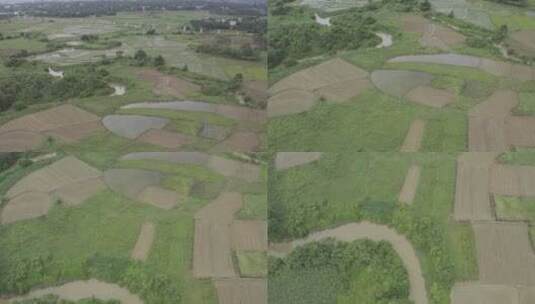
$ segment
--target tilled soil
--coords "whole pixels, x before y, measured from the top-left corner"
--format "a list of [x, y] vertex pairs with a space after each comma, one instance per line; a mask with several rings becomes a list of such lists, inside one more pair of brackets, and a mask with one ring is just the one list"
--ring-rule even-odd
[[234, 279], [219, 279], [214, 281], [217, 292], [219, 304], [267, 304], [267, 279], [252, 279], [236, 278]]
[[131, 257], [132, 259], [141, 261], [145, 261], [147, 258], [151, 249], [155, 234], [155, 227], [153, 223], [147, 222], [142, 225], [138, 238], [138, 239], [133, 250], [132, 249]]
[[278, 152], [275, 158], [275, 162], [274, 162], [276, 170], [283, 170], [298, 166], [300, 166], [316, 161], [320, 159], [322, 154], [321, 152]]
[[401, 152], [416, 152], [420, 150], [421, 144], [423, 137], [425, 129], [425, 121], [420, 119], [415, 119], [411, 124], [408, 131], [404, 141], [400, 149]]
[[420, 173], [420, 167], [416, 165], [412, 165], [409, 169], [405, 178], [404, 183], [399, 194], [398, 200], [403, 203], [412, 204], [416, 195], [417, 188], [419, 183]]

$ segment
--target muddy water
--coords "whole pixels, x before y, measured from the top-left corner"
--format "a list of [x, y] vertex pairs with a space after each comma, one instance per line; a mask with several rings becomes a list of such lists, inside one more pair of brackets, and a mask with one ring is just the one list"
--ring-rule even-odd
[[376, 32], [375, 35], [376, 35], [382, 39], [382, 41], [378, 46], [377, 44], [376, 48], [383, 48], [391, 46], [393, 42], [392, 35], [386, 33], [380, 32]]
[[118, 300], [123, 304], [143, 304], [143, 301], [136, 295], [132, 294], [126, 289], [114, 284], [102, 282], [94, 279], [84, 281], [75, 281], [67, 283], [61, 286], [45, 288], [34, 290], [22, 297], [13, 298], [9, 300], [9, 303], [26, 299], [38, 298], [50, 294], [56, 295], [62, 299], [66, 300], [75, 301], [94, 297], [103, 300]]
[[[290, 245], [282, 246], [286, 252], [275, 252], [269, 254], [280, 256], [289, 253], [292, 249], [309, 243], [318, 241], [329, 238], [333, 238], [339, 241], [350, 242], [361, 239], [369, 239], [375, 241], [385, 241], [390, 243], [401, 259], [409, 275], [410, 289], [410, 293], [409, 297], [416, 304], [428, 304], [426, 287], [420, 263], [412, 244], [402, 235], [396, 231], [384, 225], [380, 225], [364, 221], [364, 222], [346, 224], [338, 227], [317, 232], [311, 234], [305, 238], [292, 241]], [[277, 247], [277, 244], [270, 246], [272, 249]]]

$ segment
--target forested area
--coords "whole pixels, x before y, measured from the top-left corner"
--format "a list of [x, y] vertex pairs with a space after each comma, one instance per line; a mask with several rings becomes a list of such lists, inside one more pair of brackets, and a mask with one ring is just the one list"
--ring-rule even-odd
[[409, 283], [407, 273], [399, 257], [390, 244], [383, 242], [375, 242], [368, 240], [360, 240], [347, 243], [328, 239], [320, 242], [311, 243], [297, 248], [285, 258], [272, 258], [269, 264], [270, 303], [277, 304], [283, 304], [287, 303], [300, 304], [355, 303], [398, 304], [407, 304], [411, 303], [408, 299]]

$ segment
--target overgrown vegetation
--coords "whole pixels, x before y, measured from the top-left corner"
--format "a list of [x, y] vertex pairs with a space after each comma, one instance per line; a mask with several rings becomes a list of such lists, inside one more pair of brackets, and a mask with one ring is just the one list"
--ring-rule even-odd
[[92, 298], [84, 299], [77, 301], [73, 301], [61, 299], [55, 295], [48, 295], [38, 298], [19, 301], [13, 302], [16, 304], [122, 304], [118, 301], [114, 300], [101, 300]]
[[349, 243], [335, 241], [329, 238], [320, 242], [311, 243], [297, 248], [288, 256], [282, 259], [278, 258], [271, 258], [269, 265], [269, 295], [270, 303], [277, 304], [284, 304], [289, 303], [298, 304], [365, 303], [384, 304], [390, 303], [403, 304], [408, 304], [412, 302], [408, 300], [409, 283], [407, 273], [399, 257], [390, 244], [383, 242], [375, 242], [368, 240], [360, 240]]

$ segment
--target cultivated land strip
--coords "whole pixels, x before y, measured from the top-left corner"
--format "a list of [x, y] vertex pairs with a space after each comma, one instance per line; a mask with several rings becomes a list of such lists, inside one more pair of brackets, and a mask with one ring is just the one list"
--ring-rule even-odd
[[[428, 302], [426, 287], [419, 259], [412, 245], [406, 238], [387, 226], [364, 221], [364, 222], [346, 224], [335, 228], [312, 233], [307, 238], [295, 240], [287, 244], [276, 244], [270, 247], [270, 253], [279, 256], [283, 256], [289, 253], [295, 248], [312, 242], [316, 242], [325, 239], [332, 238], [339, 241], [350, 242], [361, 239], [369, 239], [375, 241], [385, 241], [391, 244], [394, 249], [400, 257], [408, 273], [410, 285], [410, 291], [409, 298], [417, 304], [427, 304]], [[275, 249], [282, 249], [283, 251], [276, 252]]]
[[416, 152], [420, 150], [423, 137], [425, 129], [425, 121], [420, 119], [415, 119], [411, 124], [408, 131], [403, 143], [400, 149], [401, 152]]
[[321, 152], [277, 152], [274, 163], [277, 170], [283, 170], [298, 166], [300, 166], [316, 161], [320, 159], [322, 154]]
[[535, 299], [535, 254], [529, 240], [528, 224], [523, 222], [497, 222], [490, 199], [493, 194], [509, 195], [523, 197], [532, 196], [535, 176], [535, 171], [534, 167], [497, 164], [495, 159], [499, 153], [478, 153], [468, 152], [460, 155], [457, 164], [457, 181], [454, 212], [454, 216], [456, 220], [471, 222], [474, 230], [479, 273], [479, 280], [475, 282], [456, 283], [451, 294], [452, 304], [496, 304], [500, 303], [523, 304], [533, 303]]
[[398, 200], [403, 203], [412, 204], [413, 201], [416, 195], [417, 188], [419, 183], [420, 173], [420, 167], [416, 165], [412, 165], [409, 169], [405, 178], [404, 183], [399, 194]]

